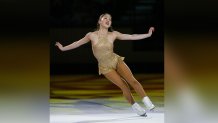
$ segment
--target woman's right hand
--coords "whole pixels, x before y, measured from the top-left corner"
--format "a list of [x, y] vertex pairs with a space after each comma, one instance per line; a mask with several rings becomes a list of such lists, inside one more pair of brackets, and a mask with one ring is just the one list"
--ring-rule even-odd
[[55, 46], [56, 46], [62, 51], [63, 51], [63, 47], [62, 44], [61, 44], [58, 42], [56, 42]]

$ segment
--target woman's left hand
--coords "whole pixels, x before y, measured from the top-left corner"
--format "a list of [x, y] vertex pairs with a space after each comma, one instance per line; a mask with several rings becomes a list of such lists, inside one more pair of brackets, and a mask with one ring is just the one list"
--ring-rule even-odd
[[149, 32], [150, 33], [154, 32], [155, 28], [154, 30], [154, 27], [150, 27]]

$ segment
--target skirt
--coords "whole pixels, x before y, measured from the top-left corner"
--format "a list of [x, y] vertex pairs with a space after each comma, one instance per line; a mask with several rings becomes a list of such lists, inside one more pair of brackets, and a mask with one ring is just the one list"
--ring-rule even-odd
[[103, 60], [99, 60], [98, 63], [99, 61], [98, 65], [99, 71], [99, 75], [108, 73], [109, 72], [112, 70], [116, 70], [117, 65], [119, 62], [119, 60], [124, 60], [125, 57], [122, 57], [114, 53], [113, 54], [111, 57], [106, 58]]

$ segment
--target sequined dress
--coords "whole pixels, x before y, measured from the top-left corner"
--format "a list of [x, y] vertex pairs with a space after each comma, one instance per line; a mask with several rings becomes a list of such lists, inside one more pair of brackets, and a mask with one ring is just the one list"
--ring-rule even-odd
[[98, 41], [97, 44], [92, 45], [92, 50], [94, 55], [98, 62], [99, 74], [99, 75], [108, 73], [109, 72], [114, 69], [115, 71], [119, 60], [124, 60], [124, 57], [122, 57], [113, 52], [113, 43], [109, 42], [107, 38], [105, 37], [101, 38], [103, 37], [98, 37]]

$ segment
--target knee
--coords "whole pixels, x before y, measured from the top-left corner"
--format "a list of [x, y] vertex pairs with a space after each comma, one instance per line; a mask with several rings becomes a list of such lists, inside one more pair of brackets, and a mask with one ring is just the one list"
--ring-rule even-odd
[[133, 78], [128, 81], [130, 85], [134, 87], [139, 85], [139, 82], [134, 78]]
[[128, 92], [130, 92], [130, 88], [126, 85], [122, 85], [121, 87], [120, 85], [120, 89], [121, 89], [123, 93]]

